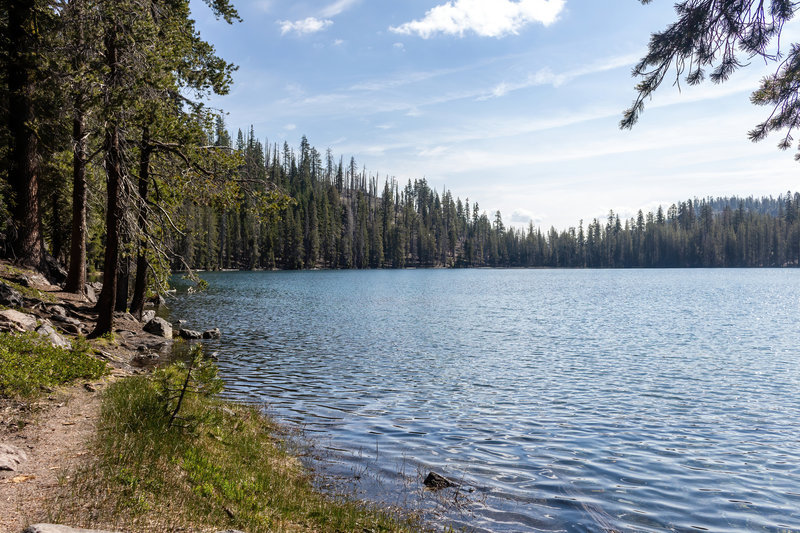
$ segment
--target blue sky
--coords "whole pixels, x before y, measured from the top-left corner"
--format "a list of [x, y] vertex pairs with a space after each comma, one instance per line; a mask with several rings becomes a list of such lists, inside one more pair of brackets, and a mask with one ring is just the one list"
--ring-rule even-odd
[[[799, 166], [790, 153], [777, 150], [777, 137], [753, 145], [745, 135], [768, 111], [749, 104], [749, 94], [769, 68], [757, 61], [724, 84], [679, 89], [665, 82], [633, 131], [620, 131], [616, 125], [634, 96], [631, 67], [644, 52], [650, 35], [674, 19], [671, 1], [661, 0], [644, 7], [636, 0], [607, 2], [568, 0], [338, 0], [324, 1], [240, 0], [236, 5], [244, 21], [231, 26], [215, 19], [200, 1], [192, 5], [202, 37], [213, 43], [221, 56], [239, 66], [231, 94], [210, 102], [228, 113], [226, 121], [231, 130], [253, 128], [262, 139], [297, 146], [302, 134], [323, 153], [328, 148], [348, 160], [351, 155], [371, 173], [396, 177], [399, 181], [424, 177], [439, 191], [446, 187], [490, 213], [500, 210], [506, 223], [563, 228], [606, 215], [610, 209], [626, 216], [698, 195], [777, 195], [789, 189], [797, 190]], [[795, 24], [784, 31], [784, 43], [800, 35]]]

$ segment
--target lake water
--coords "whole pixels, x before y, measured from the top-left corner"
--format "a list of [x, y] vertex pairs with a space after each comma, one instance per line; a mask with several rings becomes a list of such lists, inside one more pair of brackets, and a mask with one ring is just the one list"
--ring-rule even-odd
[[[300, 423], [327, 452], [327, 469], [362, 479], [361, 490], [369, 497], [435, 511], [457, 527], [492, 532], [553, 531], [717, 531], [721, 532], [800, 531], [800, 270], [411, 270], [306, 272], [206, 273], [210, 291], [182, 296], [170, 304], [175, 317], [187, 318], [189, 327], [221, 327], [224, 338], [208, 347], [217, 352], [229, 395], [245, 400], [268, 403], [272, 415]], [[462, 488], [434, 494], [420, 491], [421, 476], [432, 469], [462, 483]]]

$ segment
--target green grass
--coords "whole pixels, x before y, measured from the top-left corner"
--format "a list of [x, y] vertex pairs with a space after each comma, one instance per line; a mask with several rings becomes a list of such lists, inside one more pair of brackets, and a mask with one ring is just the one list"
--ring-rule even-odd
[[56, 348], [36, 333], [0, 333], [0, 396], [20, 398], [30, 398], [39, 393], [43, 388], [56, 386], [80, 379], [95, 379], [107, 373], [107, 365], [91, 356], [91, 348], [84, 339], [75, 339], [71, 349]]
[[298, 460], [287, 452], [281, 440], [276, 438], [277, 428], [254, 407], [225, 402], [218, 398], [219, 383], [214, 365], [204, 363], [194, 367], [189, 389], [177, 411], [177, 403], [186, 375], [186, 367], [174, 367], [156, 372], [155, 376], [135, 376], [113, 384], [104, 394], [94, 462], [74, 477], [55, 517], [70, 517], [82, 527], [119, 529], [132, 532], [151, 531], [240, 529], [249, 533], [298, 532], [416, 532], [426, 530], [421, 523], [393, 512], [346, 499], [321, 494], [312, 487], [312, 481]]

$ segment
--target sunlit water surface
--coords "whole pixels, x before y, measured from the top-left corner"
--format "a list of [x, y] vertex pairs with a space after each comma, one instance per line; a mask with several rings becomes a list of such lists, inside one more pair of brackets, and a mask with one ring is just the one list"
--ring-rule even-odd
[[[220, 326], [224, 338], [208, 348], [217, 352], [229, 394], [238, 399], [267, 403], [273, 415], [301, 424], [328, 453], [326, 469], [362, 480], [361, 491], [370, 498], [436, 511], [457, 528], [498, 532], [547, 531], [800, 531], [800, 270], [637, 270], [633, 271], [487, 270], [385, 271], [208, 273], [209, 292], [183, 295], [170, 304], [175, 317], [187, 318], [189, 327]], [[463, 483], [461, 490], [434, 494], [420, 492], [421, 476], [433, 469]]]

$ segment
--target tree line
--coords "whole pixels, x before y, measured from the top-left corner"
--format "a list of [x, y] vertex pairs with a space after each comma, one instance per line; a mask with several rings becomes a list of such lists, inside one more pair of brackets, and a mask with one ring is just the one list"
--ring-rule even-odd
[[[259, 216], [245, 198], [225, 208], [186, 202], [184, 209], [186, 231], [176, 237], [174, 269], [278, 269], [448, 267], [559, 267], [582, 268], [652, 267], [771, 267], [798, 266], [800, 259], [800, 193], [787, 193], [776, 198], [718, 198], [692, 199], [625, 219], [612, 211], [606, 217], [563, 230], [543, 230], [530, 223], [527, 228], [505, 227], [500, 211], [488, 216], [477, 203], [454, 197], [450, 191], [434, 191], [424, 178], [401, 184], [396, 179], [379, 176], [359, 167], [354, 159], [336, 158], [329, 148], [322, 154], [303, 137], [298, 149], [259, 142], [252, 129], [245, 135], [240, 130], [231, 150], [240, 154], [239, 180], [268, 183], [292, 198], [282, 208]], [[223, 128], [217, 132], [217, 144], [233, 142]]]
[[[209, 203], [224, 202], [245, 188], [232, 174], [239, 165], [236, 152], [212, 142], [215, 120], [220, 114], [204, 105], [208, 95], [228, 93], [235, 66], [217, 56], [213, 46], [201, 38], [190, 15], [190, 0], [1, 0], [0, 5], [0, 167], [0, 253], [7, 258], [42, 271], [73, 293], [85, 293], [88, 270], [102, 269], [103, 287], [97, 302], [98, 320], [91, 337], [111, 332], [114, 311], [127, 309], [140, 316], [147, 292], [165, 282], [173, 252], [165, 236], [178, 230], [179, 209], [188, 198]], [[239, 17], [229, 0], [204, 0], [217, 18], [233, 24]]]

